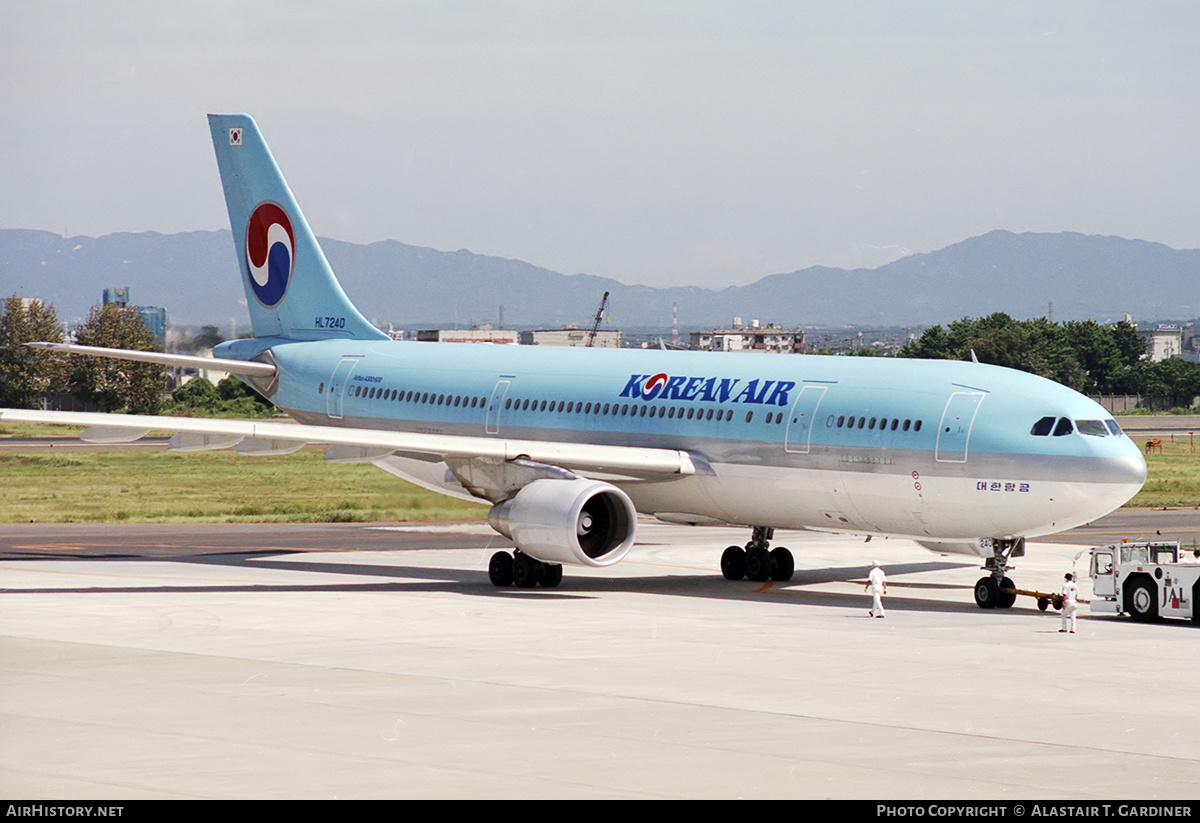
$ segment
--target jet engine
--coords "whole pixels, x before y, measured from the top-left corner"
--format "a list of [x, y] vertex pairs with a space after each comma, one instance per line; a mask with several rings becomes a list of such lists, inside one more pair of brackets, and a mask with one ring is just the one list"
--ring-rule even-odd
[[543, 562], [600, 567], [611, 565], [622, 559], [633, 545], [636, 526], [636, 511], [627, 494], [611, 484], [582, 478], [570, 479], [540, 479], [526, 485], [512, 498], [493, 507], [489, 513], [489, 522], [494, 529], [513, 540], [520, 551]]

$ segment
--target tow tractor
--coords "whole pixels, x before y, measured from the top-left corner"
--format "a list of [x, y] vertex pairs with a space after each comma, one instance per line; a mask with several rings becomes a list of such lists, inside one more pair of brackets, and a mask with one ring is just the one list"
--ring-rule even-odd
[[1129, 614], [1134, 620], [1148, 622], [1164, 617], [1178, 617], [1200, 622], [1200, 610], [1195, 605], [1200, 598], [1200, 563], [1180, 563], [1180, 546], [1174, 542], [1126, 542], [1092, 548], [1090, 566], [1094, 595], [1090, 605], [1093, 613]]

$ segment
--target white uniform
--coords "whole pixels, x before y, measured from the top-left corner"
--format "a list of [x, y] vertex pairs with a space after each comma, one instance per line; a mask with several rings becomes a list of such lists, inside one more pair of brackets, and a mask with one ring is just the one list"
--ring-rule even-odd
[[1062, 619], [1062, 627], [1059, 632], [1066, 632], [1075, 633], [1076, 629], [1077, 595], [1077, 586], [1074, 581], [1069, 580], [1064, 582], [1061, 592], [1063, 602], [1061, 615]]
[[869, 614], [874, 617], [884, 617], [884, 611], [882, 603], [882, 596], [884, 592], [886, 576], [884, 572], [879, 566], [874, 566], [868, 576], [868, 586], [872, 594], [872, 606]]

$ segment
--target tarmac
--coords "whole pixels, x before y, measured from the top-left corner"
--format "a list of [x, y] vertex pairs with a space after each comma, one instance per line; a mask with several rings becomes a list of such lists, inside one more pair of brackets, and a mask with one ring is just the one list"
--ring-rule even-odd
[[[1200, 743], [1192, 690], [1200, 673], [1197, 627], [1181, 620], [1144, 625], [1081, 608], [1077, 634], [1061, 634], [1059, 617], [1023, 597], [1012, 610], [981, 611], [972, 600], [980, 565], [967, 557], [934, 555], [905, 540], [778, 532], [774, 544], [792, 548], [798, 572], [788, 583], [728, 582], [719, 575], [719, 552], [748, 538], [748, 530], [688, 528], [645, 522], [629, 558], [609, 569], [568, 568], [559, 589], [496, 589], [487, 580], [488, 557], [506, 544], [483, 525], [350, 524], [313, 526], [0, 526], [0, 793], [8, 797], [115, 799], [164, 798], [659, 798], [1120, 799], [1200, 798]], [[1066, 571], [1087, 569], [1081, 543], [1032, 543], [1011, 576], [1020, 588], [1057, 591]], [[875, 558], [888, 572], [887, 618], [870, 619], [864, 577]]]

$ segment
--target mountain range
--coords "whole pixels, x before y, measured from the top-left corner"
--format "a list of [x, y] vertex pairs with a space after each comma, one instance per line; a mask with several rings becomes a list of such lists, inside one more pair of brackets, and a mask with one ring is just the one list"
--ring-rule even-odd
[[[612, 279], [584, 274], [565, 275], [521, 261], [484, 256], [464, 250], [446, 252], [389, 241], [360, 245], [322, 238], [321, 242], [348, 295], [371, 321], [400, 328], [466, 327], [478, 323], [499, 323], [501, 305], [505, 327], [546, 328], [590, 323], [605, 291], [610, 292], [611, 327], [627, 330], [669, 330], [674, 303], [682, 330], [728, 325], [735, 316], [783, 326], [921, 326], [1003, 311], [1018, 319], [1044, 316], [1052, 310], [1054, 320], [1089, 319], [1112, 322], [1128, 314], [1141, 321], [1193, 319], [1200, 315], [1200, 250], [1178, 250], [1155, 242], [1073, 233], [1023, 233], [995, 231], [928, 253], [911, 255], [874, 269], [846, 270], [819, 266], [766, 276], [751, 284], [720, 289], [627, 285]], [[82, 319], [106, 287], [130, 287], [134, 304], [164, 306], [172, 324], [248, 328], [244, 294], [238, 285], [233, 243], [228, 230], [167, 235], [151, 232], [65, 238], [46, 231], [0, 229], [0, 297], [15, 293], [53, 302], [62, 320]]]

